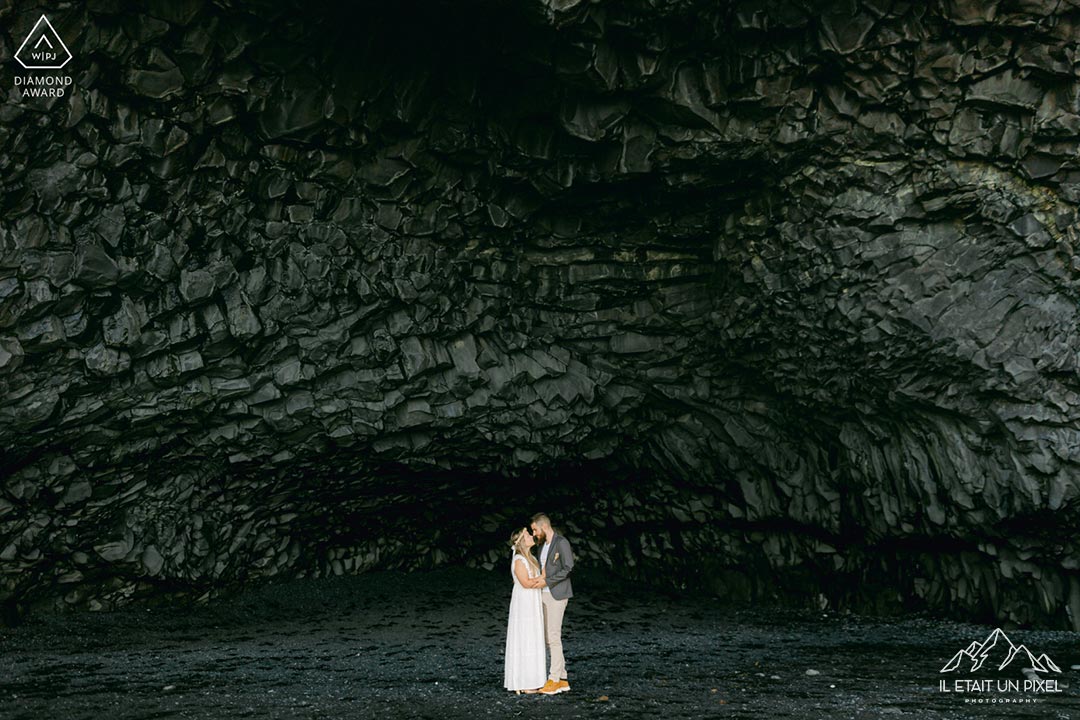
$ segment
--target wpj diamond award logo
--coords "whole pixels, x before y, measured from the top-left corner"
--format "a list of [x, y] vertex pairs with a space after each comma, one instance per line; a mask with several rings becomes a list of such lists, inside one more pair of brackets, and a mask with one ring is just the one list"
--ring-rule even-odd
[[[1045, 652], [1037, 656], [1024, 645], [1015, 645], [1000, 628], [996, 628], [982, 642], [972, 641], [967, 647], [960, 650], [941, 668], [940, 673], [975, 673], [981, 671], [1021, 671], [1026, 679], [1002, 678], [967, 678], [955, 679], [951, 685], [944, 679], [939, 681], [939, 692], [956, 693], [1029, 693], [1040, 694], [1061, 692], [1057, 678], [1043, 678], [1039, 674], [1062, 673], [1061, 669]], [[996, 697], [964, 700], [968, 702], [1035, 702], [1035, 698], [1023, 697], [1017, 699]]]
[[[15, 59], [27, 70], [60, 70], [72, 59], [72, 55], [60, 36], [46, 16], [42, 14], [14, 55]], [[36, 97], [63, 97], [72, 81], [70, 76], [49, 74], [35, 75], [15, 75], [15, 92], [17, 98]]]

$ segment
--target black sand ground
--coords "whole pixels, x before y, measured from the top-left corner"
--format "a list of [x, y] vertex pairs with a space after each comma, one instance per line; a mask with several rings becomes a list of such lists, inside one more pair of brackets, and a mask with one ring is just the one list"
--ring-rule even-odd
[[1063, 691], [1033, 704], [965, 704], [962, 696], [938, 691], [939, 669], [960, 648], [986, 637], [992, 628], [911, 617], [889, 619], [764, 609], [726, 610], [707, 598], [622, 589], [582, 577], [567, 611], [564, 637], [572, 692], [557, 696], [517, 696], [502, 689], [502, 655], [510, 589], [509, 574], [450, 569], [409, 575], [386, 573], [272, 585], [195, 609], [165, 608], [35, 618], [0, 635], [0, 717], [13, 719], [242, 718], [524, 717], [791, 718], [1080, 718], [1080, 670], [1080, 633], [1015, 631], [1009, 634], [1037, 654], [1045, 652], [1061, 667]]

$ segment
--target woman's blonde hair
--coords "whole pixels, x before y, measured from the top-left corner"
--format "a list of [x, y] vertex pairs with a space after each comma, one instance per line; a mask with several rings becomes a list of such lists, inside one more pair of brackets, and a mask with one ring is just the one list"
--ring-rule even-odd
[[513, 548], [514, 552], [525, 557], [526, 561], [532, 569], [539, 573], [540, 569], [538, 564], [533, 554], [524, 545], [524, 539], [529, 533], [528, 528], [522, 528], [512, 533], [509, 545]]

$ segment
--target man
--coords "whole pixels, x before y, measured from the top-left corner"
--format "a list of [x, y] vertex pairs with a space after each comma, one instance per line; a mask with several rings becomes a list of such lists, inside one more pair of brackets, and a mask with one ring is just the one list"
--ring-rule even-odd
[[554, 694], [569, 691], [561, 638], [562, 621], [569, 598], [573, 596], [571, 581], [569, 577], [574, 565], [573, 553], [566, 538], [555, 533], [547, 514], [539, 513], [532, 518], [531, 529], [538, 545], [542, 544], [539, 558], [541, 567], [546, 573], [546, 581], [541, 594], [547, 644], [550, 654], [550, 677], [540, 691], [544, 694]]

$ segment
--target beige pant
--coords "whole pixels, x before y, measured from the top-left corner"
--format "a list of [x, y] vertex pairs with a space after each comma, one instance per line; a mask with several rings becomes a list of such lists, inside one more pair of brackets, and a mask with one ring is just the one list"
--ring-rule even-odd
[[561, 639], [561, 633], [563, 617], [569, 598], [555, 600], [549, 592], [541, 592], [547, 645], [550, 653], [550, 670], [549, 679], [556, 681], [567, 679]]

